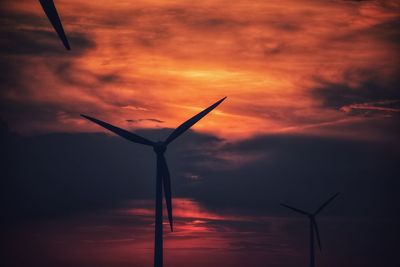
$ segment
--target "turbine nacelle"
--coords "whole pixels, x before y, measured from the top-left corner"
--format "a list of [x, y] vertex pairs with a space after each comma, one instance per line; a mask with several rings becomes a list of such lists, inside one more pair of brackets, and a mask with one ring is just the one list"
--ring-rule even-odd
[[159, 141], [157, 142], [153, 145], [153, 149], [156, 154], [163, 154], [165, 153], [167, 149], [167, 145], [163, 141]]

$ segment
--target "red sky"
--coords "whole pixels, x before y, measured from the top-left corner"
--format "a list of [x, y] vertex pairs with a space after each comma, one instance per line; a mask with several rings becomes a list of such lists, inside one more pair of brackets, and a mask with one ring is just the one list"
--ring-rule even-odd
[[[307, 228], [305, 220], [282, 218], [241, 216], [217, 214], [209, 211], [194, 200], [177, 198], [174, 201], [175, 213], [175, 233], [169, 233], [167, 223], [164, 231], [165, 239], [165, 265], [181, 267], [188, 266], [196, 267], [207, 266], [223, 266], [240, 267], [246, 262], [247, 266], [260, 266], [260, 261], [268, 262], [269, 266], [281, 266], [293, 264], [299, 260], [306, 261], [306, 247], [296, 243], [294, 238], [285, 233], [284, 225], [297, 223], [301, 228]], [[16, 249], [21, 253], [30, 247], [34, 247], [34, 253], [29, 252], [25, 253], [25, 258], [16, 262], [30, 261], [30, 264], [44, 262], [49, 265], [84, 266], [151, 266], [153, 253], [153, 201], [139, 200], [128, 203], [126, 208], [115, 211], [110, 211], [100, 215], [87, 214], [78, 220], [71, 220], [39, 224], [24, 230], [24, 235], [29, 237], [29, 241]], [[331, 256], [327, 253], [325, 261]], [[248, 228], [245, 232], [241, 227]], [[306, 237], [305, 232], [300, 238]]]

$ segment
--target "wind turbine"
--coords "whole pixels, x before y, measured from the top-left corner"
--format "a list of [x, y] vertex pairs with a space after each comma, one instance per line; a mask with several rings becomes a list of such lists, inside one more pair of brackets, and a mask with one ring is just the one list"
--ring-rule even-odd
[[340, 194], [338, 193], [334, 195], [321, 205], [314, 213], [310, 213], [290, 206], [285, 204], [280, 204], [283, 206], [296, 212], [304, 215], [308, 217], [310, 221], [310, 267], [315, 267], [315, 258], [314, 237], [314, 231], [315, 231], [319, 248], [321, 250], [322, 250], [319, 232], [318, 226], [315, 217], [332, 201]]
[[44, 11], [51, 23], [53, 27], [56, 31], [59, 37], [63, 43], [65, 48], [69, 51], [71, 49], [67, 38], [65, 33], [59, 16], [53, 0], [39, 0], [40, 3]]
[[188, 120], [179, 126], [169, 135], [165, 141], [154, 142], [147, 139], [136, 134], [91, 117], [84, 115], [81, 116], [99, 125], [132, 142], [153, 147], [153, 149], [156, 154], [157, 163], [156, 186], [155, 222], [155, 242], [154, 267], [163, 267], [163, 226], [162, 221], [163, 217], [162, 206], [162, 191], [164, 191], [166, 204], [171, 232], [173, 232], [172, 200], [171, 193], [171, 187], [170, 176], [166, 160], [164, 154], [166, 151], [169, 144], [178, 137], [185, 132], [206, 115], [210, 112], [226, 99], [226, 97], [223, 98], [207, 108]]

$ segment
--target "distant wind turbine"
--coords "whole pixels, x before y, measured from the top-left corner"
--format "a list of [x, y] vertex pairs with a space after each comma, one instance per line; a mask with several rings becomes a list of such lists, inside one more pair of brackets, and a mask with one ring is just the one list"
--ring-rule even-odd
[[65, 48], [70, 51], [70, 46], [67, 38], [65, 33], [59, 16], [53, 0], [39, 0], [40, 3], [44, 11], [51, 23], [53, 27], [56, 31], [59, 37], [63, 43]]
[[153, 147], [154, 152], [156, 153], [157, 163], [156, 186], [155, 222], [155, 242], [154, 267], [163, 267], [163, 229], [162, 220], [163, 216], [162, 207], [162, 193], [164, 190], [166, 204], [168, 213], [168, 217], [171, 231], [173, 231], [172, 201], [171, 192], [171, 185], [170, 176], [166, 160], [164, 156], [168, 145], [174, 140], [186, 131], [225, 100], [226, 96], [212, 105], [185, 122], [175, 129], [168, 137], [165, 141], [154, 142], [147, 139], [136, 134], [99, 120], [82, 114], [81, 116], [99, 125], [132, 142]]
[[315, 231], [319, 248], [321, 250], [322, 250], [319, 232], [318, 226], [315, 217], [332, 201], [340, 194], [336, 193], [318, 208], [314, 213], [310, 213], [290, 206], [285, 204], [280, 204], [283, 206], [296, 212], [304, 215], [308, 217], [310, 221], [310, 267], [315, 267], [315, 258], [314, 237], [314, 231]]

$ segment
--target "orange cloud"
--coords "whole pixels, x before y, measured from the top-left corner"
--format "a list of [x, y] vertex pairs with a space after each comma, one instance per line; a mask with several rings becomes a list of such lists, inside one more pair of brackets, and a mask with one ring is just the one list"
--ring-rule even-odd
[[[32, 32], [37, 43], [36, 53], [18, 49], [7, 54], [8, 60], [20, 62], [16, 67], [20, 83], [16, 86], [5, 86], [0, 99], [10, 102], [18, 111], [4, 110], [2, 116], [15, 130], [27, 132], [70, 131], [102, 131], [78, 118], [78, 113], [86, 113], [126, 128], [152, 128], [161, 126], [144, 118], [152, 118], [165, 122], [162, 126], [173, 128], [200, 110], [224, 96], [228, 96], [228, 101], [193, 128], [197, 130], [210, 133], [229, 139], [240, 139], [268, 133], [300, 132], [304, 129], [317, 129], [347, 118], [338, 108], [326, 107], [313, 93], [321, 84], [320, 80], [347, 85], [350, 91], [365, 80], [346, 79], [349, 71], [368, 69], [376, 73], [381, 81], [397, 75], [398, 46], [390, 40], [393, 29], [388, 26], [397, 21], [400, 7], [396, 1], [365, 1], [354, 3], [343, 1], [237, 1], [233, 3], [221, 0], [196, 3], [184, 1], [120, 1], [112, 4], [108, 1], [58, 1], [57, 6], [71, 40], [72, 53], [64, 52], [36, 1], [7, 1], [4, 10], [16, 16], [30, 18], [25, 21], [6, 17], [7, 27], [15, 31]], [[53, 51], [48, 55], [39, 49], [47, 49], [50, 43]], [[35, 31], [48, 33], [45, 38]], [[134, 125], [127, 120], [140, 121]], [[24, 111], [32, 108], [33, 113]]]

